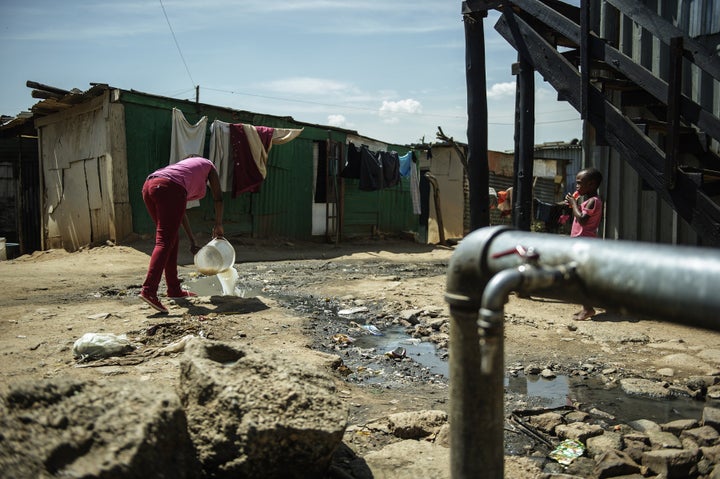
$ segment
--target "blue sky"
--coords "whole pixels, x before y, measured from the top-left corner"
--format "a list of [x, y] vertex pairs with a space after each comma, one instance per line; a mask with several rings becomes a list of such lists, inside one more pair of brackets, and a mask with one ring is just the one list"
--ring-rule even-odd
[[[195, 84], [200, 86], [200, 102], [263, 113], [292, 117], [299, 121], [355, 129], [362, 135], [392, 143], [404, 144], [435, 140], [438, 126], [459, 141], [466, 141], [467, 120], [464, 31], [460, 0], [216, 0], [194, 1], [168, 0], [119, 0], [107, 1], [1, 0], [0, 5], [0, 63], [3, 67], [0, 113], [13, 116], [37, 103], [26, 84], [27, 79], [65, 89], [87, 90], [92, 82], [182, 99], [195, 99]], [[513, 148], [513, 127], [515, 78], [510, 71], [517, 54], [493, 29], [498, 14], [493, 11], [485, 21], [489, 123], [489, 148], [502, 151]], [[570, 140], [581, 136], [580, 116], [565, 102], [557, 102], [554, 90], [539, 77], [536, 81], [536, 143]]]

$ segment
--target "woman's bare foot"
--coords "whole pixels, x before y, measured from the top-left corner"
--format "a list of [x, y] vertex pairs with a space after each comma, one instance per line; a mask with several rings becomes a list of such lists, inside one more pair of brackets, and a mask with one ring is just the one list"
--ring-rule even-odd
[[573, 314], [573, 319], [577, 321], [583, 321], [590, 320], [596, 313], [596, 311], [591, 307], [584, 307], [582, 310], [577, 313]]

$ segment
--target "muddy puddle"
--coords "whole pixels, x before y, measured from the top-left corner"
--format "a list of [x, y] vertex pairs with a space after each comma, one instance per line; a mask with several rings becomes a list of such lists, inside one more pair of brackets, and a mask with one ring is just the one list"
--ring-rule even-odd
[[[324, 298], [289, 294], [286, 290], [258, 282], [256, 278], [243, 278], [199, 275], [185, 282], [185, 287], [201, 296], [228, 295], [250, 298], [262, 295], [271, 297], [287, 308], [309, 319], [306, 331], [313, 338], [312, 344], [315, 349], [339, 355], [347, 368], [346, 381], [371, 385], [393, 386], [403, 382], [448, 383], [449, 374], [446, 349], [438, 350], [434, 343], [411, 337], [404, 326], [380, 321], [370, 322], [367, 318], [380, 316], [381, 305], [372, 305], [368, 308], [357, 308], [360, 314], [343, 314], [339, 304]], [[607, 415], [607, 420], [613, 424], [642, 419], [647, 419], [662, 423], [678, 419], [701, 417], [706, 403], [688, 398], [654, 399], [626, 395], [619, 386], [608, 385], [599, 378], [562, 375], [549, 379], [536, 375], [506, 375], [504, 380], [506, 395], [510, 401], [520, 402], [533, 409], [550, 409], [581, 404], [584, 410], [595, 409]], [[338, 337], [348, 338], [338, 342]]]

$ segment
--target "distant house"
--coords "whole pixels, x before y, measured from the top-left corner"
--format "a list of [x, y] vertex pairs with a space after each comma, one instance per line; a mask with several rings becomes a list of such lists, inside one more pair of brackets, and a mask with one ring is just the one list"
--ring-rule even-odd
[[[425, 151], [420, 156], [420, 168], [423, 179], [421, 185], [428, 208], [428, 217], [420, 219], [421, 231], [426, 224], [427, 243], [440, 243], [442, 238], [446, 240], [458, 240], [464, 236], [469, 226], [468, 209], [465, 204], [466, 196], [464, 188], [465, 172], [456, 145], [466, 155], [468, 146], [461, 143], [454, 145], [442, 142], [425, 146]], [[574, 189], [574, 179], [582, 159], [582, 148], [576, 140], [569, 142], [550, 142], [536, 145], [534, 151], [533, 170], [534, 174], [533, 189], [533, 198], [548, 203], [561, 202], [566, 192]], [[489, 186], [496, 192], [503, 191], [513, 186], [515, 176], [513, 152], [488, 151]], [[496, 208], [490, 208], [490, 224], [512, 224], [511, 215], [504, 215]], [[432, 185], [428, 183], [426, 173], [430, 173], [437, 185], [439, 209], [434, 199], [435, 193]]]
[[[390, 144], [361, 136], [356, 131], [299, 122], [290, 117], [273, 116], [114, 88], [107, 85], [95, 85], [86, 91], [65, 92], [40, 85], [40, 97], [46, 98], [32, 107], [32, 119], [37, 135], [39, 202], [35, 211], [19, 210], [17, 216], [36, 215], [39, 219], [39, 249], [60, 248], [73, 251], [83, 246], [123, 240], [134, 234], [153, 234], [154, 228], [141, 197], [142, 184], [149, 173], [170, 162], [173, 108], [179, 110], [191, 125], [206, 116], [208, 128], [214, 120], [275, 128], [303, 129], [300, 136], [288, 143], [271, 147], [269, 152], [267, 175], [258, 192], [235, 195], [225, 193], [225, 231], [227, 236], [240, 235], [262, 238], [339, 241], [348, 237], [417, 232], [419, 216], [413, 213], [409, 179], [404, 177], [396, 185], [371, 190], [361, 189], [358, 179], [341, 177], [349, 145], [364, 146], [374, 152], [394, 151], [400, 156], [410, 151], [410, 147]], [[187, 211], [196, 232], [210, 231], [213, 214], [211, 202], [201, 202], [200, 206]], [[209, 157], [210, 130], [202, 154]]]

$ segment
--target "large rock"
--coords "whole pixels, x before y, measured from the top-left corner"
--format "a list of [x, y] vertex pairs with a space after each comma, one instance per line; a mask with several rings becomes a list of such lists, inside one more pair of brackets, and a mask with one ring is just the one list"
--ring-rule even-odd
[[424, 411], [405, 412], [393, 414], [388, 417], [389, 428], [395, 436], [404, 439], [420, 439], [437, 433], [443, 425], [447, 423], [448, 415], [446, 412], [437, 410], [422, 410]]
[[621, 389], [627, 394], [631, 396], [638, 396], [656, 399], [667, 399], [673, 397], [673, 392], [665, 384], [641, 378], [625, 378], [620, 380]]
[[650, 451], [643, 454], [642, 465], [646, 467], [651, 471], [668, 479], [684, 479], [692, 477], [697, 459], [697, 451], [684, 450], [680, 449], [665, 449], [661, 450]]
[[238, 477], [288, 478], [323, 477], [329, 466], [332, 454], [341, 442], [347, 422], [347, 410], [336, 395], [334, 381], [329, 374], [278, 355], [260, 352], [246, 347], [241, 347], [195, 338], [189, 342], [181, 362], [180, 396], [188, 418], [188, 427], [206, 476], [215, 478]]
[[178, 397], [172, 390], [164, 390], [155, 384], [118, 381], [102, 383], [54, 380], [45, 382], [12, 386], [2, 399], [0, 412], [0, 477], [68, 477], [108, 479], [157, 477], [162, 478], [200, 478], [200, 471], [187, 430], [186, 419]]

